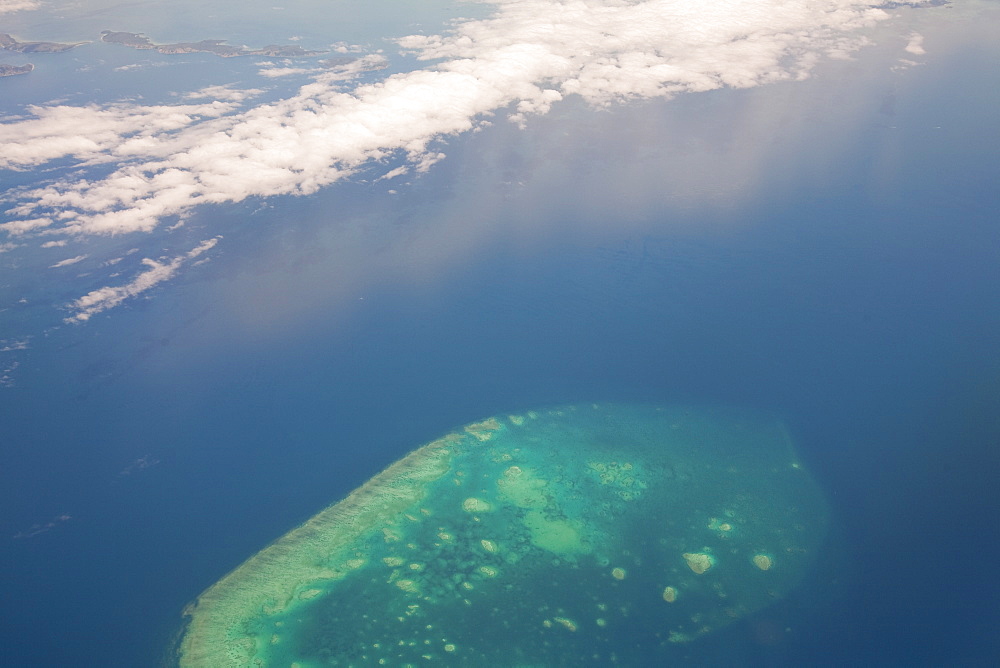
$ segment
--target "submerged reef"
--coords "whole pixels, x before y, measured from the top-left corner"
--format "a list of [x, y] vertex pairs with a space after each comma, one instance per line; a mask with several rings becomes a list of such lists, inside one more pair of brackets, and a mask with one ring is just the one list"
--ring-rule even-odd
[[188, 622], [177, 655], [183, 667], [403, 665], [565, 665], [619, 662], [629, 666], [678, 652], [676, 644], [694, 641], [776, 601], [804, 577], [825, 534], [826, 507], [816, 486], [797, 460], [782, 424], [743, 413], [615, 405], [588, 405], [488, 419], [468, 426], [416, 450], [337, 503], [271, 544], [203, 593], [185, 612]]

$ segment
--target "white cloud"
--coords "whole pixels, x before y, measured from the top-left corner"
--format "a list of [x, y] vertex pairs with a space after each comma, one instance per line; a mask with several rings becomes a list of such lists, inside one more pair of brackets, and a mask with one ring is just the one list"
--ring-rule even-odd
[[241, 102], [249, 98], [262, 94], [265, 90], [256, 88], [242, 89], [235, 88], [230, 84], [228, 85], [216, 85], [210, 86], [186, 94], [182, 97], [187, 100], [193, 100], [210, 98], [215, 100], [227, 102]]
[[[83, 163], [114, 162], [118, 168], [104, 178], [88, 180], [68, 178], [8, 196], [12, 215], [37, 221], [52, 220], [57, 229], [76, 234], [110, 234], [154, 229], [166, 217], [181, 216], [202, 203], [238, 202], [250, 196], [313, 193], [366, 165], [401, 155], [420, 172], [444, 157], [433, 143], [475, 128], [488, 116], [508, 108], [511, 120], [522, 125], [533, 114], [543, 114], [568, 95], [578, 95], [595, 105], [731, 87], [741, 88], [806, 77], [821, 58], [843, 58], [866, 43], [865, 30], [890, 16], [873, 0], [726, 0], [696, 4], [685, 0], [495, 0], [496, 12], [488, 19], [459, 21], [447, 35], [409, 35], [398, 42], [427, 66], [347, 89], [343, 81], [370, 66], [372, 60], [321, 74], [289, 98], [241, 112], [219, 100], [207, 105], [168, 107], [111, 106], [32, 108], [34, 118], [11, 121], [0, 128], [0, 166], [31, 166], [66, 156]], [[30, 232], [9, 222], [3, 227], [13, 234]], [[150, 260], [150, 273], [169, 269]]]
[[15, 384], [13, 373], [18, 367], [20, 363], [16, 361], [0, 371], [0, 387], [13, 387]]
[[0, 14], [18, 12], [16, 11], [31, 10], [36, 9], [41, 7], [41, 2], [34, 0], [0, 0]]
[[68, 307], [77, 312], [64, 320], [68, 323], [84, 322], [94, 315], [119, 305], [126, 300], [139, 295], [157, 285], [174, 277], [183, 264], [198, 257], [215, 246], [220, 236], [203, 241], [191, 251], [173, 258], [156, 260], [146, 258], [141, 261], [146, 269], [127, 284], [120, 286], [108, 286], [93, 291], [69, 304]]
[[173, 133], [207, 118], [217, 117], [234, 110], [233, 105], [217, 101], [201, 105], [145, 106], [122, 104], [103, 106], [91, 105], [80, 107], [64, 105], [46, 107], [32, 106], [28, 109], [34, 117], [0, 124], [0, 168], [16, 169], [36, 166], [60, 158], [71, 157], [82, 163], [125, 161], [134, 155], [155, 155], [157, 147]]
[[315, 68], [275, 67], [266, 67], [258, 70], [258, 75], [270, 78], [276, 78], [280, 77], [305, 74], [314, 73], [319, 71]]
[[41, 247], [44, 248], [48, 248], [63, 247], [67, 245], [69, 240], [63, 239], [61, 240], [49, 241], [42, 244]]
[[379, 177], [377, 180], [387, 180], [395, 178], [399, 176], [407, 174], [411, 170], [406, 166], [401, 166], [391, 170], [385, 174]]
[[16, 220], [0, 224], [0, 229], [12, 236], [17, 236], [28, 233], [50, 226], [54, 221], [49, 218], [36, 218], [34, 219], [28, 219]]
[[12, 340], [8, 339], [0, 340], [0, 352], [8, 352], [28, 349], [29, 345], [29, 338]]
[[85, 254], [65, 259], [54, 264], [49, 266], [51, 268], [59, 268], [72, 265], [77, 263], [87, 258], [89, 256]]
[[258, 70], [258, 75], [270, 78], [275, 78], [296, 75], [323, 73], [322, 80], [327, 83], [331, 83], [337, 80], [346, 80], [354, 78], [363, 73], [376, 70], [383, 69], [388, 65], [387, 59], [379, 54], [370, 54], [366, 56], [354, 58], [348, 57], [339, 62], [335, 59], [320, 61], [324, 68], [313, 67], [309, 68], [295, 67], [290, 66], [291, 61], [284, 61], [284, 65], [280, 66], [273, 62], [267, 60], [258, 64], [262, 67]]
[[333, 84], [338, 81], [346, 81], [355, 78], [364, 73], [384, 69], [388, 66], [388, 60], [380, 54], [370, 54], [362, 57], [350, 58], [337, 63], [335, 58], [320, 62], [327, 68], [320, 79], [327, 84]]
[[923, 44], [924, 36], [918, 33], [912, 33], [910, 36], [909, 41], [905, 48], [906, 52], [916, 55], [922, 55], [926, 54]]

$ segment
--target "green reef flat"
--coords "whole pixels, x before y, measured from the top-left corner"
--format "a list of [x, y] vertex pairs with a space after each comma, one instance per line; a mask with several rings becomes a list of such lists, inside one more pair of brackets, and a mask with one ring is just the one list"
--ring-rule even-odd
[[468, 426], [416, 450], [255, 555], [203, 593], [185, 612], [188, 622], [177, 653], [183, 667], [276, 666], [280, 667], [466, 665], [470, 666], [639, 665], [671, 653], [778, 600], [806, 576], [826, 533], [826, 506], [815, 483], [798, 462], [789, 436], [781, 423], [743, 412], [620, 405], [585, 405], [488, 419]]

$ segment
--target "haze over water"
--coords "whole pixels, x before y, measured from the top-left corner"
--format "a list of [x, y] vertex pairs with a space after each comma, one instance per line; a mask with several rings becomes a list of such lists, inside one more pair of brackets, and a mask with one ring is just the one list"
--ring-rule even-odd
[[[505, 103], [478, 131], [451, 135], [425, 152], [447, 154], [423, 173], [398, 151], [308, 195], [258, 193], [171, 213], [149, 231], [8, 235], [0, 259], [3, 548], [0, 553], [9, 588], [0, 657], [8, 665], [155, 665], [169, 653], [185, 605], [241, 561], [414, 448], [475, 419], [549, 406], [607, 401], [751, 408], [783, 419], [830, 505], [832, 538], [815, 578], [779, 605], [717, 635], [739, 665], [851, 664], [984, 665], [996, 656], [997, 545], [988, 524], [996, 506], [1000, 314], [998, 205], [997, 20], [994, 10], [957, 2], [953, 6], [907, 10], [863, 33], [873, 41], [846, 60], [823, 58], [808, 78], [589, 106], [573, 95], [511, 124], [517, 102]], [[441, 33], [449, 16], [486, 17], [493, 7], [407, 4], [401, 9], [322, 14], [308, 3], [235, 15], [218, 3], [193, 27], [156, 2], [58, 18], [56, 8], [0, 13], [0, 30], [24, 40], [93, 41], [102, 29], [144, 32], [161, 42], [225, 37], [235, 44], [361, 45], [357, 58], [383, 50], [387, 68], [365, 70], [342, 89], [431, 66], [382, 38]], [[182, 97], [211, 84], [262, 91], [229, 116], [287, 98], [322, 74], [260, 75], [267, 67], [313, 68], [312, 61], [273, 64], [201, 54], [168, 56], [95, 42], [61, 54], [0, 54], [0, 62], [36, 64], [32, 74], [0, 79], [0, 107], [13, 144], [23, 145], [29, 103], [49, 107], [123, 104], [122, 119], [142, 106], [210, 103]], [[96, 184], [130, 160], [111, 139], [94, 154], [115, 158], [94, 166], [70, 154], [0, 172], [5, 223], [31, 218], [13, 211], [29, 190], [78, 178]], [[150, 267], [143, 258], [178, 268], [167, 279], [81, 319], [78, 299], [102, 288], [128, 285]], [[921, 55], [904, 49], [922, 34]], [[409, 173], [377, 180], [409, 163]]]

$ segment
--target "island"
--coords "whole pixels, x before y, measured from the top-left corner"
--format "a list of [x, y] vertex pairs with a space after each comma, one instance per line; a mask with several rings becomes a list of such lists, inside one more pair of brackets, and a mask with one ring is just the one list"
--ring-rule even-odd
[[0, 33], [0, 49], [4, 49], [22, 53], [55, 53], [67, 51], [88, 42], [68, 43], [46, 42], [45, 41], [31, 42], [20, 42], [9, 34], [4, 33]]
[[329, 69], [334, 69], [344, 67], [356, 61], [358, 58], [351, 56], [340, 56], [318, 61], [318, 64], [323, 67]]
[[14, 76], [24, 74], [30, 73], [34, 68], [33, 64], [29, 63], [22, 66], [18, 66], [0, 63], [0, 77]]
[[143, 34], [105, 30], [101, 34], [101, 41], [108, 43], [118, 44], [141, 50], [154, 50], [162, 54], [175, 54], [205, 52], [214, 54], [221, 57], [258, 56], [293, 58], [317, 56], [328, 52], [307, 50], [297, 45], [267, 45], [256, 49], [226, 44], [226, 40], [203, 40], [196, 42], [185, 42], [166, 44], [156, 44]]

